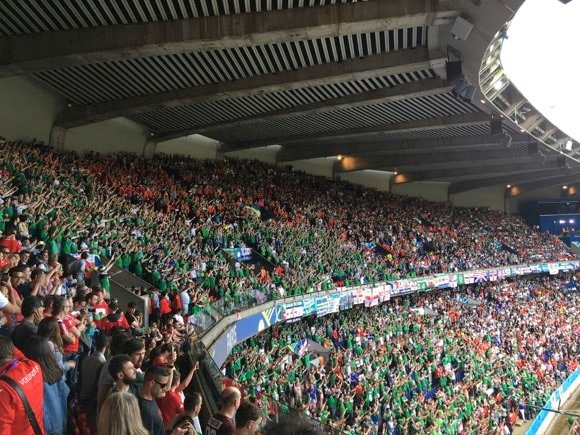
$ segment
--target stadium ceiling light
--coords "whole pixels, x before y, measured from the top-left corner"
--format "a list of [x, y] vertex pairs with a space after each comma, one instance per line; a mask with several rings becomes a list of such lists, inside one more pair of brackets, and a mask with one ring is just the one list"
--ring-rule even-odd
[[569, 187], [567, 185], [563, 185], [562, 188], [562, 189], [566, 189]]
[[573, 144], [572, 140], [569, 139], [565, 144], [565, 149], [568, 151], [572, 151], [572, 148]]
[[512, 187], [510, 184], [506, 184], [508, 185], [506, 186], [508, 189]]

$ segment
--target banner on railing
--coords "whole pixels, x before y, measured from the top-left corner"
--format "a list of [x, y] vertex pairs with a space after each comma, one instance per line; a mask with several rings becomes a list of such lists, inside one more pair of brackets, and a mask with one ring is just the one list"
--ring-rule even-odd
[[263, 311], [245, 316], [240, 312], [241, 318], [234, 323], [233, 330], [228, 328], [226, 333], [212, 345], [216, 363], [220, 366], [225, 360], [224, 354], [228, 354], [234, 345], [242, 342], [276, 323], [296, 321], [306, 316], [313, 315], [320, 317], [343, 310], [348, 309], [357, 304], [364, 304], [371, 307], [388, 300], [393, 296], [423, 290], [454, 288], [466, 284], [503, 280], [504, 278], [534, 273], [547, 273], [554, 274], [558, 272], [574, 270], [580, 268], [580, 261], [569, 261], [554, 263], [540, 263], [532, 265], [526, 265], [508, 266], [483, 270], [469, 271], [394, 281], [371, 285], [361, 286], [354, 288], [342, 288], [310, 295], [305, 295], [302, 300], [295, 300], [288, 302], [280, 301], [273, 307]]

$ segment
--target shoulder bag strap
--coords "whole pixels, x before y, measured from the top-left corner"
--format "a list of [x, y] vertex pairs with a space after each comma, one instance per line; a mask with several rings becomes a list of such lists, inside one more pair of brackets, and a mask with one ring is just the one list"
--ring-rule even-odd
[[0, 380], [4, 381], [14, 389], [20, 398], [24, 406], [27, 417], [31, 425], [35, 435], [42, 435], [42, 431], [39, 425], [34, 412], [31, 407], [24, 393], [17, 383], [12, 379], [5, 375], [0, 377]]

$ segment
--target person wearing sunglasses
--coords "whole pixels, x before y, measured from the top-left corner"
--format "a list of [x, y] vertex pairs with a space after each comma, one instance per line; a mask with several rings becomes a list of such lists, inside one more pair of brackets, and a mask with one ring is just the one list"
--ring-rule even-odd
[[160, 410], [157, 404], [156, 400], [164, 396], [170, 381], [170, 373], [166, 368], [158, 366], [151, 366], [146, 372], [144, 378], [144, 382], [138, 398], [143, 425], [149, 431], [151, 435], [165, 435], [164, 425]]

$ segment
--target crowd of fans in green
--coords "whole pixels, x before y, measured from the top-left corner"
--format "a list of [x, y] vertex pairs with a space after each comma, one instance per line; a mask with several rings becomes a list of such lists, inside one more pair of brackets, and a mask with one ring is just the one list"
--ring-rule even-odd
[[[511, 434], [517, 418], [530, 419], [543, 407], [550, 395], [579, 365], [580, 314], [577, 309], [580, 299], [580, 292], [566, 293], [561, 290], [567, 282], [559, 278], [545, 277], [506, 283], [490, 283], [447, 292], [439, 291], [396, 299], [371, 309], [361, 307], [320, 318], [311, 317], [296, 323], [277, 326], [235, 347], [226, 364], [226, 374], [245, 387], [245, 393], [263, 403], [264, 409], [297, 408], [343, 433], [352, 434]], [[302, 340], [312, 340], [327, 349], [329, 354], [313, 348], [298, 350]]]
[[[226, 159], [211, 161], [157, 154], [154, 159], [125, 154], [80, 156], [72, 152], [56, 152], [42, 145], [2, 142], [0, 194], [4, 200], [0, 230], [6, 230], [6, 223], [16, 218], [15, 234], [26, 243], [45, 243], [50, 262], [84, 250], [114, 260], [117, 265], [143, 277], [162, 292], [190, 290], [192, 304], [223, 300], [227, 309], [256, 301], [256, 292], [267, 298], [298, 294], [327, 288], [482, 267], [570, 258], [563, 244], [556, 238], [532, 230], [517, 218], [493, 211], [455, 208], [414, 198], [406, 198], [296, 172], [290, 168], [253, 161]], [[275, 267], [272, 271], [255, 271], [247, 263], [231, 261], [222, 249], [252, 247]], [[380, 246], [380, 252], [369, 248], [374, 245]], [[260, 214], [273, 219], [261, 219]]]

